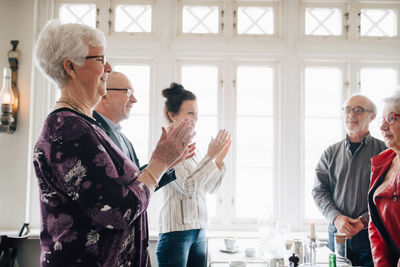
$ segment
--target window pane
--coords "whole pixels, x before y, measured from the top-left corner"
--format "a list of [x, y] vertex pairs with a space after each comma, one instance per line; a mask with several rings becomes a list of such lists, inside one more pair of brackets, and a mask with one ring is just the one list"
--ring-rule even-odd
[[[185, 89], [192, 91], [196, 95], [199, 115], [195, 130], [197, 133], [194, 139], [196, 146], [204, 156], [207, 152], [207, 148], [212, 136], [215, 137], [217, 133], [218, 121], [217, 122], [218, 84], [219, 79], [218, 74], [218, 67], [210, 65], [183, 65], [181, 69], [181, 82]], [[207, 202], [208, 214], [210, 218], [218, 216], [216, 210], [217, 205], [217, 199], [215, 194], [207, 194]]]
[[[361, 93], [369, 97], [376, 105], [379, 113], [382, 111], [382, 99], [389, 96], [397, 89], [398, 82], [398, 70], [391, 68], [361, 68], [360, 73]], [[379, 139], [383, 139], [381, 134], [379, 120], [380, 114], [378, 114], [378, 118], [372, 121], [370, 125], [370, 129], [371, 135]]]
[[219, 18], [218, 13], [219, 15], [219, 10], [217, 6], [184, 6], [183, 9], [182, 33], [210, 33], [214, 34], [219, 32]]
[[199, 115], [197, 124], [195, 129], [197, 133], [194, 139], [197, 143], [197, 147], [202, 153], [206, 153], [211, 136], [216, 136], [217, 132], [217, 112], [218, 90], [218, 67], [206, 65], [184, 65], [182, 68], [182, 84], [186, 89], [191, 91], [196, 95]]
[[[243, 218], [258, 218], [262, 214], [268, 217], [272, 217], [273, 209], [273, 173], [272, 169], [266, 168], [243, 168], [237, 170], [236, 191], [236, 217]], [[256, 195], [257, 201], [254, 200]]]
[[217, 215], [217, 194], [207, 194], [206, 203], [207, 203], [207, 207], [208, 217], [211, 218], [215, 218]]
[[304, 127], [305, 131], [305, 145], [304, 149], [305, 153], [305, 184], [304, 192], [305, 206], [305, 219], [323, 219], [323, 217], [314, 203], [311, 193], [311, 190], [313, 185], [316, 165], [323, 151], [330, 145], [339, 141], [342, 137], [343, 128], [341, 116], [341, 102], [343, 79], [341, 69], [332, 67], [309, 67], [305, 69], [305, 123]]
[[238, 70], [239, 76], [237, 82], [237, 87], [240, 88], [237, 92], [238, 105], [237, 108], [237, 115], [241, 115], [272, 116], [274, 107], [273, 96], [273, 69], [264, 67], [251, 67], [241, 66]]
[[360, 32], [361, 36], [381, 36], [390, 37], [397, 36], [397, 10], [393, 9], [361, 9], [360, 20]]
[[307, 119], [306, 117], [305, 122], [305, 219], [322, 219], [324, 218], [316, 206], [313, 199], [311, 192], [313, 186], [315, 175], [315, 168], [324, 150], [329, 146], [337, 142], [341, 139], [343, 130], [342, 118], [315, 118]]
[[96, 5], [94, 4], [62, 4], [60, 5], [59, 14], [59, 19], [64, 23], [78, 23], [83, 24], [89, 26], [93, 28], [96, 28]]
[[237, 169], [246, 168], [255, 168], [266, 167], [271, 168], [274, 166], [273, 147], [274, 146], [273, 139], [273, 119], [264, 117], [254, 117], [246, 116], [244, 117], [238, 116], [237, 121]]
[[199, 110], [199, 114], [204, 115], [212, 115], [216, 116], [217, 112], [218, 84], [218, 66], [202, 65], [183, 65], [182, 68], [182, 85], [187, 89], [195, 93], [197, 98], [197, 102]]
[[305, 35], [311, 35], [338, 36], [342, 35], [342, 11], [337, 8], [305, 8]]
[[274, 17], [273, 8], [269, 7], [238, 7], [237, 11], [238, 21], [237, 26], [238, 34], [274, 34]]
[[152, 10], [150, 5], [117, 5], [115, 12], [115, 28], [114, 28], [116, 32], [151, 32], [151, 24]]
[[150, 65], [116, 65], [113, 69], [127, 75], [130, 80], [134, 90], [134, 94], [137, 99], [137, 103], [134, 104], [131, 110], [131, 114], [129, 118], [121, 123], [123, 133], [129, 138], [133, 145], [141, 164], [147, 163], [149, 156], [148, 146], [149, 142], [149, 118], [150, 84]]
[[[320, 67], [318, 68], [306, 68], [305, 73], [305, 112], [305, 117], [330, 117], [334, 116], [336, 117], [341, 116], [341, 90], [343, 82], [342, 73], [340, 69], [334, 68], [324, 68]], [[327, 98], [331, 101], [326, 101]]]
[[[236, 216], [240, 218], [257, 218], [261, 212], [263, 214], [272, 214], [273, 185], [274, 153], [274, 126], [273, 109], [274, 103], [273, 99], [274, 83], [274, 71], [272, 68], [263, 66], [239, 66], [237, 70], [237, 116], [236, 139], [237, 144], [236, 165]], [[255, 205], [251, 198], [255, 195], [259, 197], [258, 202], [263, 204], [258, 208], [250, 209], [248, 208]], [[254, 184], [259, 185], [254, 188]]]

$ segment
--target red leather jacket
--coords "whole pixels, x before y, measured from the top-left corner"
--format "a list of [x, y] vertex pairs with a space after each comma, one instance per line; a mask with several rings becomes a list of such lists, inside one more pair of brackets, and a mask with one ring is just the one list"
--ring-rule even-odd
[[[368, 201], [371, 218], [369, 224], [369, 235], [373, 259], [375, 267], [379, 267], [400, 266], [400, 262], [395, 257], [390, 247], [389, 241], [384, 238], [382, 234], [382, 228], [386, 228], [387, 231], [399, 249], [400, 247], [400, 196], [395, 202], [393, 195], [395, 191], [399, 196], [400, 194], [400, 177], [396, 177], [395, 181], [391, 182], [373, 199], [372, 199], [374, 191], [390, 166], [396, 154], [393, 150], [387, 149], [371, 159], [371, 165], [372, 167]], [[375, 217], [373, 220], [373, 213], [378, 214], [383, 225]], [[397, 192], [395, 189], [397, 186]]]

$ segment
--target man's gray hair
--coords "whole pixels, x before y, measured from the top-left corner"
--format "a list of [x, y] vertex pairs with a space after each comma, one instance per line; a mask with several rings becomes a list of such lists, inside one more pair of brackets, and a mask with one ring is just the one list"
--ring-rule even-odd
[[70, 77], [69, 76], [64, 69], [63, 62], [66, 58], [70, 58], [71, 62], [80, 67], [84, 64], [85, 58], [88, 54], [89, 46], [97, 47], [101, 46], [105, 48], [106, 44], [106, 40], [104, 34], [100, 31], [85, 25], [68, 23], [70, 24], [63, 24], [58, 20], [50, 20], [45, 26], [41, 32], [35, 45], [34, 52], [35, 64], [41, 71], [44, 74], [54, 82], [61, 88], [66, 84]]
[[353, 94], [344, 102], [347, 103], [349, 99], [355, 96], [360, 96], [366, 99], [369, 104], [371, 109], [376, 116], [377, 112], [377, 108], [375, 104], [371, 99], [364, 95], [359, 93], [354, 93], [356, 94]]
[[400, 112], [400, 90], [396, 90], [392, 95], [383, 99], [382, 101], [384, 105], [384, 108], [388, 108], [393, 110], [397, 112]]

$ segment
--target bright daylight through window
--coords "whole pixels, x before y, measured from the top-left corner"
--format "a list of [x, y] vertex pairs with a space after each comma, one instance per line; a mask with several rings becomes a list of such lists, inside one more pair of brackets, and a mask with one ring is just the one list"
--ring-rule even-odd
[[[174, 81], [182, 84], [197, 95], [199, 115], [196, 140], [200, 153], [206, 153], [209, 141], [221, 127], [232, 132], [232, 147], [226, 159], [227, 172], [218, 194], [207, 196], [210, 229], [231, 228], [256, 229], [260, 216], [290, 224], [293, 229], [304, 230], [311, 219], [322, 225], [327, 223], [315, 205], [311, 193], [316, 165], [323, 151], [330, 145], [344, 138], [342, 103], [351, 94], [361, 92], [373, 99], [380, 109], [380, 99], [398, 88], [400, 80], [400, 39], [398, 33], [400, 2], [392, 1], [283, 1], [241, 1], [225, 0], [205, 1], [145, 0], [137, 1], [107, 0], [75, 1], [57, 0], [54, 14], [64, 22], [77, 22], [101, 29], [108, 39], [107, 59], [115, 70], [125, 73], [131, 80], [138, 101], [133, 107], [130, 119], [122, 123], [123, 131], [134, 144], [141, 162], [146, 163], [160, 133], [161, 126], [165, 126], [163, 104], [165, 100], [160, 91]], [[160, 202], [156, 199], [150, 204], [149, 218], [157, 218]], [[379, 127], [376, 119], [371, 125], [371, 135], [381, 139]], [[149, 220], [151, 228], [156, 230], [157, 220]]]

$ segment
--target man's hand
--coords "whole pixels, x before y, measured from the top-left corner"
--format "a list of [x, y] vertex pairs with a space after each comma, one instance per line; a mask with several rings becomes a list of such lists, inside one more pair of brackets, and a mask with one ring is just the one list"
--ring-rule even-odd
[[363, 228], [363, 225], [359, 218], [354, 219], [344, 215], [338, 215], [334, 220], [334, 224], [338, 231], [338, 232], [346, 234], [347, 238], [351, 238], [355, 235], [359, 233]]

